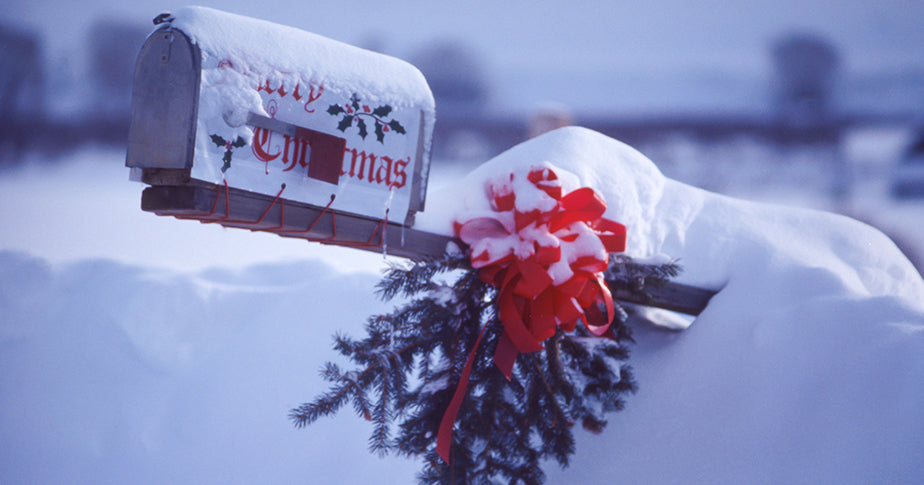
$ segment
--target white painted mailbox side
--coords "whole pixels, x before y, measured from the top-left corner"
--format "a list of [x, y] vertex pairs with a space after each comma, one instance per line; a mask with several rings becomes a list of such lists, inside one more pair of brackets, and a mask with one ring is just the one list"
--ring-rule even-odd
[[201, 7], [188, 7], [180, 10], [149, 37], [139, 57], [133, 94], [133, 121], [126, 164], [134, 169], [186, 169], [193, 180], [274, 196], [281, 193], [285, 199], [325, 208], [334, 196], [331, 210], [402, 223], [424, 208], [435, 103], [423, 75], [409, 63], [284, 26]]

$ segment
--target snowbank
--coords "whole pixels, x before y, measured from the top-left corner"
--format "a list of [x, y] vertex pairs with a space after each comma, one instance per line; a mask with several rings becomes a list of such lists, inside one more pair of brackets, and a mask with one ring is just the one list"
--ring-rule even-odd
[[628, 253], [633, 256], [678, 258], [686, 272], [677, 280], [721, 291], [687, 330], [677, 333], [642, 326], [631, 359], [641, 389], [622, 412], [612, 416], [608, 430], [601, 436], [584, 435], [571, 468], [561, 472], [550, 470], [549, 484], [575, 480], [592, 483], [917, 483], [924, 477], [924, 293], [924, 280], [888, 238], [867, 225], [833, 214], [752, 203], [714, 194], [667, 179], [641, 154], [622, 143], [585, 129], [569, 128], [552, 132], [505, 152], [441, 194], [433, 194], [427, 215], [419, 219], [422, 226], [445, 233], [455, 213], [484, 209], [484, 182], [515, 167], [548, 162], [573, 174], [562, 178], [567, 188], [590, 186], [602, 194], [609, 204], [606, 216], [628, 225]]
[[358, 334], [366, 317], [385, 308], [371, 293], [377, 276], [363, 273], [344, 274], [319, 261], [258, 265], [239, 270], [215, 269], [189, 274], [151, 270], [102, 259], [55, 265], [22, 253], [0, 251], [0, 420], [0, 482], [5, 484], [36, 483], [121, 483], [144, 484], [183, 483], [411, 483], [418, 464], [394, 457], [384, 461], [366, 453], [367, 423], [348, 412], [313, 425], [309, 431], [296, 431], [287, 418], [289, 409], [314, 396], [325, 384], [316, 371], [324, 361], [337, 359], [330, 347], [334, 330]]
[[[679, 257], [686, 270], [683, 281], [723, 289], [689, 328], [678, 333], [637, 324], [630, 362], [640, 387], [601, 435], [581, 434], [569, 469], [548, 468], [548, 483], [921, 483], [924, 473], [924, 320], [922, 280], [885, 237], [864, 225], [834, 215], [753, 204], [711, 194], [665, 179], [646, 158], [621, 143], [583, 129], [564, 129], [513, 148], [441, 194], [433, 194], [419, 224], [448, 232], [452, 214], [463, 204], [479, 204], [478, 183], [513, 165], [547, 161], [573, 174], [560, 173], [564, 184], [593, 186], [609, 203], [608, 217], [628, 225], [630, 255]], [[102, 259], [54, 265], [23, 253], [0, 252], [0, 438], [6, 447], [0, 457], [0, 483], [412, 483], [419, 464], [393, 457], [379, 459], [365, 450], [370, 425], [347, 411], [300, 431], [291, 427], [286, 412], [325, 388], [315, 371], [334, 356], [329, 335], [338, 330], [357, 335], [366, 316], [385, 308], [372, 297], [374, 275], [342, 272], [320, 262], [282, 263], [209, 271], [150, 270]], [[226, 231], [208, 247], [232, 264], [238, 261], [228, 240], [247, 231]], [[204, 234], [208, 227], [144, 215], [132, 204], [139, 217]], [[102, 237], [120, 232], [117, 227], [88, 224], [82, 229]], [[81, 231], [73, 229], [69, 241], [79, 241]]]
[[621, 142], [584, 128], [563, 128], [518, 145], [473, 171], [462, 181], [431, 195], [427, 212], [418, 215], [417, 228], [451, 235], [451, 222], [459, 214], [487, 211], [486, 187], [489, 181], [516, 168], [528, 168], [547, 162], [571, 174], [559, 174], [566, 192], [586, 185], [598, 191], [608, 203], [606, 217], [624, 223], [628, 229], [627, 254], [639, 258], [678, 258], [685, 272], [677, 281], [718, 290], [741, 301], [754, 300], [784, 302], [824, 295], [895, 296], [924, 309], [924, 282], [913, 266], [886, 236], [869, 226], [842, 216], [811, 210], [779, 207], [739, 200], [715, 194], [665, 178], [648, 158]]

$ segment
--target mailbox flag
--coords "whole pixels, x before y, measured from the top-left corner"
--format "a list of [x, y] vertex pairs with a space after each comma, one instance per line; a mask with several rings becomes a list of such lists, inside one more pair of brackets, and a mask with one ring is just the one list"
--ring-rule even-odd
[[332, 135], [296, 126], [295, 136], [307, 140], [310, 147], [310, 151], [308, 171], [308, 177], [336, 185], [338, 184], [344, 155], [346, 148], [346, 140]]
[[[251, 113], [248, 119], [248, 124], [267, 130], [277, 132], [289, 137], [304, 141], [308, 146], [308, 177], [338, 186], [346, 147], [346, 139], [275, 119], [269, 118]], [[305, 153], [293, 155], [293, 159], [300, 159], [303, 167], [304, 165]]]

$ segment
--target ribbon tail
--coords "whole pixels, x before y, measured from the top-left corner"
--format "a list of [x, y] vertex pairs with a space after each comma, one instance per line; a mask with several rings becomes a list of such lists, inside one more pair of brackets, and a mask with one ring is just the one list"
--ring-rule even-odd
[[473, 365], [475, 355], [487, 327], [486, 324], [480, 332], [472, 349], [469, 354], [453, 396], [442, 418], [438, 432], [436, 449], [439, 456], [443, 459], [445, 463], [449, 464], [450, 452], [454, 422], [460, 409], [466, 393], [468, 382]]
[[496, 366], [502, 373], [508, 381], [512, 378], [512, 369], [516, 359], [520, 352], [509, 337], [505, 330], [499, 338], [497, 347], [494, 356], [494, 362]]
[[542, 345], [527, 328], [519, 309], [517, 307], [517, 302], [514, 297], [512, 289], [507, 285], [501, 292], [498, 303], [500, 307], [499, 317], [503, 325], [505, 335], [518, 351], [523, 353], [539, 351], [545, 349]]
[[603, 336], [609, 328], [615, 316], [615, 305], [611, 293], [602, 276], [598, 275], [591, 281], [595, 282], [598, 288], [597, 299], [602, 299], [605, 306], [606, 312], [602, 324], [598, 325], [592, 324], [585, 320], [585, 324], [590, 332], [597, 337]]

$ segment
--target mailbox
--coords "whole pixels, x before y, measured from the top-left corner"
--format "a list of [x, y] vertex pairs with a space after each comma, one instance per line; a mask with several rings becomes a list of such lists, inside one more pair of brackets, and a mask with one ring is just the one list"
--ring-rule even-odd
[[[424, 209], [434, 115], [434, 99], [422, 74], [409, 63], [296, 29], [201, 7], [190, 7], [154, 19], [158, 26], [144, 44], [137, 59], [132, 96], [132, 116], [126, 159], [133, 180], [143, 181], [157, 190], [142, 207], [159, 213], [266, 230], [267, 222], [246, 215], [247, 210], [265, 215], [272, 211], [278, 233], [289, 236], [301, 229], [310, 234], [325, 230], [337, 233], [334, 219], [308, 229], [307, 225], [323, 216], [411, 225], [414, 213]], [[301, 227], [291, 217], [303, 209]], [[343, 221], [339, 238], [348, 237]], [[175, 205], [185, 197], [189, 207]], [[238, 199], [250, 201], [236, 206]], [[364, 239], [359, 231], [353, 239]]]

